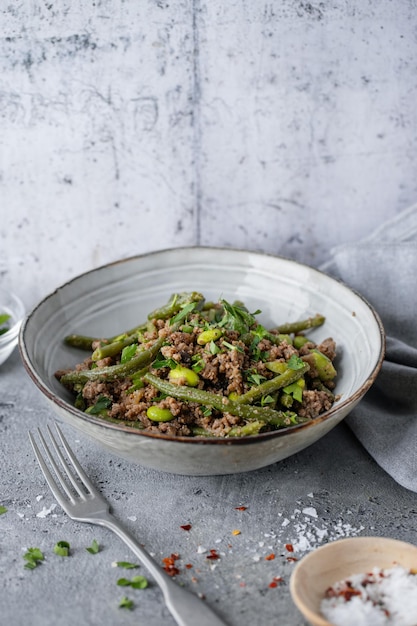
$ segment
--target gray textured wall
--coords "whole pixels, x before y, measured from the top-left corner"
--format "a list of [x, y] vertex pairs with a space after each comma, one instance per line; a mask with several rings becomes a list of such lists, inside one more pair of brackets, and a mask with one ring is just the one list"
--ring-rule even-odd
[[417, 2], [413, 0], [339, 0], [315, 1], [283, 0], [279, 2], [200, 0], [105, 0], [92, 3], [78, 0], [44, 3], [22, 0], [0, 8], [0, 268], [2, 284], [13, 287], [29, 306], [68, 278], [112, 260], [157, 249], [190, 244], [240, 247], [282, 254], [316, 266], [325, 260], [329, 246], [357, 239], [417, 199]]

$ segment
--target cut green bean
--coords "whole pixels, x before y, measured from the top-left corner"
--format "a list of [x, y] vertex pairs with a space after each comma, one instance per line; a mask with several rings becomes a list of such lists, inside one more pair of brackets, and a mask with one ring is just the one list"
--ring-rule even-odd
[[207, 407], [212, 407], [221, 412], [240, 417], [246, 420], [255, 420], [264, 422], [276, 427], [286, 427], [306, 420], [299, 418], [296, 413], [292, 413], [279, 411], [265, 407], [260, 407], [234, 402], [223, 396], [202, 390], [183, 386], [174, 385], [147, 372], [143, 378], [161, 392], [172, 397], [190, 402], [195, 402], [203, 405]]
[[149, 320], [156, 319], [168, 319], [175, 315], [186, 305], [194, 302], [203, 304], [204, 300], [203, 295], [197, 292], [185, 292], [179, 293], [172, 294], [167, 304], [149, 313], [148, 318]]
[[125, 347], [138, 342], [138, 334], [137, 333], [128, 335], [118, 340], [111, 343], [101, 345], [97, 348], [93, 352], [91, 357], [93, 361], [97, 361], [107, 357], [112, 357], [120, 354]]
[[100, 368], [95, 368], [88, 370], [74, 370], [65, 374], [60, 378], [60, 382], [65, 385], [73, 385], [79, 383], [84, 383], [90, 381], [106, 381], [129, 377], [146, 366], [150, 364], [152, 360], [156, 357], [165, 340], [163, 337], [160, 337], [151, 347], [141, 352], [135, 357], [129, 361], [111, 366]]
[[318, 327], [324, 324], [325, 320], [325, 316], [318, 314], [314, 316], [306, 319], [291, 323], [282, 324], [273, 329], [273, 330], [279, 334], [296, 334], [304, 331], [308, 329]]

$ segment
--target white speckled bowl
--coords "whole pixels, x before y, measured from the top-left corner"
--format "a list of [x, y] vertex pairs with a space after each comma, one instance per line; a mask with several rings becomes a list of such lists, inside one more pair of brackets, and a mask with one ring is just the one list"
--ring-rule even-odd
[[320, 605], [327, 589], [334, 584], [355, 574], [370, 572], [374, 567], [385, 569], [400, 565], [407, 569], [417, 569], [417, 546], [395, 539], [379, 537], [355, 537], [338, 540], [327, 544], [311, 552], [298, 563], [293, 571], [290, 582], [290, 590], [293, 601], [311, 626], [333, 626], [321, 614]]
[[[90, 271], [65, 284], [43, 300], [27, 318], [22, 326], [19, 341], [21, 355], [26, 369], [53, 409], [63, 420], [91, 437], [115, 454], [151, 468], [186, 475], [210, 475], [236, 473], [258, 469], [283, 459], [305, 448], [326, 434], [349, 413], [373, 383], [382, 363], [385, 345], [384, 331], [378, 315], [366, 301], [343, 284], [308, 266], [283, 258], [247, 251], [201, 247], [164, 250], [127, 259]], [[260, 320], [266, 327], [320, 313], [326, 316], [326, 324], [313, 332], [316, 341], [332, 336], [336, 340], [339, 352], [337, 392], [342, 397], [330, 410], [312, 422], [282, 430], [250, 437], [229, 439], [177, 438], [139, 431], [120, 425], [108, 423], [74, 408], [72, 397], [54, 377], [55, 370], [71, 367], [82, 360], [84, 353], [64, 345], [62, 337], [74, 333], [96, 336], [112, 336], [145, 320], [148, 312], [166, 302], [173, 292], [196, 290], [202, 292], [209, 301], [221, 298], [242, 300], [251, 310], [262, 309]]]

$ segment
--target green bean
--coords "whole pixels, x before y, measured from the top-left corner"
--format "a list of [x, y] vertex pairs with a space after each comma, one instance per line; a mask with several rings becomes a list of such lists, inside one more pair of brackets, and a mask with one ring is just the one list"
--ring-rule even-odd
[[[257, 435], [265, 425], [265, 422], [255, 420], [241, 426], [233, 426], [226, 435], [226, 437], [240, 437], [253, 435]], [[199, 426], [192, 426], [192, 432], [194, 436], [211, 437], [217, 437], [213, 432], [203, 428]]]
[[161, 392], [172, 397], [190, 402], [194, 402], [208, 407], [212, 407], [221, 412], [240, 417], [246, 420], [252, 420], [261, 421], [277, 427], [286, 427], [305, 420], [292, 413], [279, 411], [265, 407], [252, 406], [231, 401], [227, 398], [221, 395], [190, 387], [174, 385], [151, 374], [151, 372], [144, 375], [143, 379], [155, 387]]
[[303, 357], [311, 366], [316, 371], [318, 376], [321, 381], [329, 381], [336, 377], [337, 372], [331, 360], [323, 353], [316, 349], [312, 349], [308, 354]]
[[76, 370], [66, 373], [60, 378], [60, 382], [65, 385], [73, 385], [77, 383], [83, 383], [94, 380], [105, 381], [123, 378], [131, 376], [139, 370], [150, 364], [152, 360], [156, 357], [165, 340], [164, 337], [159, 337], [150, 348], [142, 351], [135, 357], [129, 361], [111, 366], [100, 368], [99, 367], [88, 370]]
[[91, 350], [93, 342], [97, 340], [96, 338], [82, 335], [75, 334], [71, 334], [64, 337], [64, 343], [67, 345], [84, 350]]
[[237, 397], [235, 402], [239, 404], [249, 404], [256, 400], [257, 400], [266, 395], [271, 394], [276, 391], [291, 384], [301, 378], [310, 368], [308, 363], [304, 363], [302, 367], [296, 370], [288, 368], [285, 372], [271, 379], [265, 381], [258, 385], [253, 387], [247, 392]]
[[91, 357], [93, 361], [97, 361], [107, 357], [111, 357], [115, 356], [121, 352], [125, 347], [138, 342], [138, 337], [137, 333], [135, 334], [128, 335], [111, 343], [101, 345], [97, 348], [93, 352]]
[[185, 292], [177, 294], [179, 293], [172, 294], [167, 304], [149, 313], [148, 318], [149, 320], [156, 319], [168, 319], [177, 313], [186, 305], [194, 302], [203, 304], [204, 300], [203, 295], [197, 292]]
[[323, 325], [325, 321], [325, 317], [317, 313], [315, 316], [302, 320], [296, 322], [283, 324], [277, 327], [273, 330], [279, 334], [297, 334], [305, 330]]
[[85, 350], [91, 350], [93, 342], [102, 342], [105, 344], [110, 344], [119, 340], [125, 336], [129, 336], [134, 335], [147, 329], [147, 325], [145, 323], [119, 334], [112, 337], [105, 338], [101, 337], [94, 337], [86, 336], [78, 334], [73, 334], [67, 335], [64, 339], [64, 341], [67, 345]]

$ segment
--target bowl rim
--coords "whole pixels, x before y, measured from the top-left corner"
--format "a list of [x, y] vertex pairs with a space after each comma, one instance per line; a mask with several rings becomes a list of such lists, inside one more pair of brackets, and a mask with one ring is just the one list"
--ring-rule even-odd
[[[24, 367], [34, 383], [47, 398], [60, 409], [70, 413], [74, 417], [92, 425], [120, 432], [124, 432], [141, 437], [191, 444], [208, 445], [249, 445], [274, 438], [280, 437], [315, 426], [319, 423], [330, 420], [336, 412], [355, 403], [365, 394], [375, 381], [384, 361], [386, 346], [386, 335], [382, 321], [376, 310], [364, 296], [341, 280], [332, 276], [321, 270], [285, 256], [238, 248], [230, 248], [214, 246], [197, 246], [193, 245], [165, 248], [123, 258], [101, 265], [81, 273], [68, 280], [41, 299], [35, 307], [29, 312], [21, 323], [18, 341], [19, 350]], [[25, 334], [27, 327], [36, 311], [47, 301], [69, 285], [80, 279], [113, 266], [159, 255], [167, 254], [178, 251], [188, 252], [202, 250], [215, 252], [244, 253], [260, 257], [280, 260], [308, 269], [326, 277], [326, 279], [337, 282], [358, 297], [368, 308], [373, 316], [378, 328], [380, 341], [380, 347], [374, 368], [355, 393], [312, 420], [304, 423], [268, 432], [243, 437], [229, 438], [189, 437], [150, 432], [132, 427], [107, 421], [93, 415], [86, 414], [55, 394], [45, 385], [37, 374], [25, 345]]]
[[360, 544], [367, 545], [372, 542], [374, 548], [379, 548], [376, 550], [375, 561], [378, 558], [377, 553], [382, 551], [384, 546], [396, 547], [399, 550], [409, 551], [410, 547], [415, 553], [417, 559], [417, 545], [407, 541], [390, 537], [381, 536], [363, 535], [364, 536], [347, 537], [334, 540], [322, 545], [305, 555], [296, 565], [291, 575], [289, 583], [290, 595], [295, 605], [300, 611], [309, 621], [314, 619], [315, 626], [331, 626], [331, 624], [323, 615], [312, 608], [309, 604], [305, 602], [298, 592], [297, 584], [301, 573], [307, 570], [310, 563], [326, 553], [330, 553], [341, 546], [351, 547], [351, 554], [356, 545], [356, 551], [360, 550]]

